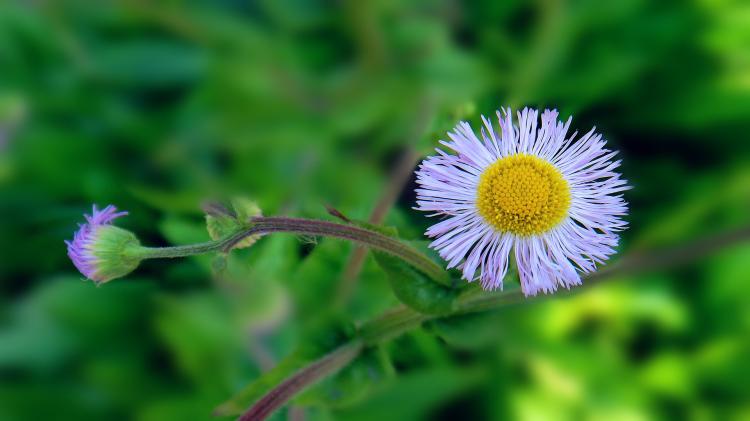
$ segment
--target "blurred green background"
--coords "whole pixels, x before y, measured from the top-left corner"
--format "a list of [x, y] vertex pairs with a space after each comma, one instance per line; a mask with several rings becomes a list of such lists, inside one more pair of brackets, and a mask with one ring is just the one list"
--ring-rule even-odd
[[[221, 1], [1, 1], [0, 5], [0, 420], [210, 420], [213, 408], [272, 366], [304, 339], [302, 322], [324, 311], [341, 296], [348, 319], [361, 323], [397, 303], [382, 273], [369, 256], [357, 281], [342, 281], [352, 246], [334, 240], [304, 241], [289, 235], [270, 236], [231, 257], [232, 279], [213, 279], [210, 257], [148, 262], [130, 276], [98, 288], [81, 278], [67, 258], [64, 243], [92, 204], [114, 204], [132, 213], [120, 223], [152, 246], [207, 240], [200, 202], [240, 194], [254, 198], [266, 214], [326, 218], [325, 203], [354, 218], [367, 219], [382, 198], [395, 195], [384, 222], [397, 227], [404, 238], [418, 239], [430, 220], [414, 211], [413, 181], [391, 176], [396, 168], [430, 152], [458, 119], [476, 122], [501, 106], [557, 107], [582, 132], [595, 125], [624, 157], [623, 173], [632, 182], [630, 228], [624, 235], [621, 253], [684, 243], [698, 236], [747, 226], [750, 210], [750, 3], [740, 0], [648, 1], [644, 0], [430, 1], [225, 0]], [[520, 419], [647, 420], [651, 419], [750, 420], [750, 243], [673, 270], [630, 276], [571, 297], [524, 304], [496, 314], [427, 325], [372, 352], [382, 370], [359, 370], [327, 381], [275, 415], [275, 419], [316, 420]]]

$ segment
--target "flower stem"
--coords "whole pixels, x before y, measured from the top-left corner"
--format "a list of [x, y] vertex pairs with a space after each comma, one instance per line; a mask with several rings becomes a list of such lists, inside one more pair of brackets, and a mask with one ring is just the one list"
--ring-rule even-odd
[[141, 247], [134, 252], [136, 256], [145, 259], [172, 258], [185, 257], [213, 252], [222, 251], [226, 249], [227, 244], [235, 244], [243, 238], [247, 236], [243, 230], [218, 240], [180, 246], [164, 247]]
[[228, 251], [235, 245], [247, 237], [253, 235], [281, 232], [305, 235], [322, 236], [332, 237], [347, 240], [391, 254], [403, 260], [423, 272], [436, 282], [450, 286], [451, 280], [447, 273], [442, 267], [408, 244], [393, 238], [371, 230], [352, 225], [318, 220], [282, 217], [256, 217], [251, 220], [249, 227], [219, 240], [183, 246], [156, 248], [142, 248], [140, 258], [174, 258], [219, 251]]
[[258, 233], [284, 232], [307, 235], [319, 235], [348, 240], [391, 254], [403, 260], [429, 276], [434, 280], [445, 285], [451, 284], [448, 274], [442, 267], [411, 246], [401, 241], [374, 231], [356, 226], [326, 221], [281, 217], [259, 217], [252, 220], [253, 226], [246, 231], [247, 235]]

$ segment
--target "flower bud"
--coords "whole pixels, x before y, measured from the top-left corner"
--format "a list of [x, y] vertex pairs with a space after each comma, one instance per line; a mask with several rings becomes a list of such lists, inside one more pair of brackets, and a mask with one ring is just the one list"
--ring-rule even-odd
[[99, 211], [95, 204], [91, 215], [84, 215], [87, 221], [79, 226], [79, 230], [75, 233], [72, 241], [65, 241], [68, 249], [68, 255], [76, 267], [83, 275], [99, 284], [124, 276], [135, 270], [140, 263], [143, 249], [137, 237], [131, 232], [110, 224], [113, 220], [127, 214], [127, 212], [117, 212], [116, 206], [110, 205]]

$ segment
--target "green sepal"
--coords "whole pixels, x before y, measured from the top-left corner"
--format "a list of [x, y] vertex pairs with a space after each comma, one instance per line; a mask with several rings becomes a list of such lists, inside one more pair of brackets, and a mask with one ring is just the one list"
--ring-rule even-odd
[[93, 254], [96, 258], [96, 276], [98, 284], [105, 283], [117, 278], [124, 277], [136, 269], [139, 265], [142, 259], [142, 252], [143, 248], [135, 235], [131, 232], [113, 225], [104, 225], [97, 228], [96, 240], [93, 246]]

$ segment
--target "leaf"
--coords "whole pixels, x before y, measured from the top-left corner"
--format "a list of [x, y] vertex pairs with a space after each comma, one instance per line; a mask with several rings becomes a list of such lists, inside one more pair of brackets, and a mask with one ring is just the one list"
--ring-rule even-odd
[[375, 389], [388, 379], [392, 378], [394, 370], [389, 356], [382, 347], [365, 349], [354, 361], [337, 373], [295, 399], [295, 403], [307, 406], [312, 405], [338, 408], [351, 406], [360, 402], [370, 396]]
[[441, 338], [454, 347], [467, 350], [478, 349], [489, 346], [498, 340], [503, 334], [505, 330], [502, 323], [502, 315], [497, 312], [486, 312], [472, 314], [455, 316], [435, 320], [430, 322], [428, 326]]
[[400, 259], [385, 253], [373, 250], [373, 255], [378, 263], [388, 276], [391, 287], [400, 301], [417, 311], [428, 314], [447, 314], [456, 309], [456, 300], [459, 290], [446, 287], [435, 282], [422, 273]]
[[127, 342], [122, 335], [132, 334], [132, 319], [146, 311], [148, 294], [152, 287], [147, 283], [133, 280], [127, 282], [110, 284], [105, 288], [97, 288], [89, 282], [84, 282], [76, 275], [47, 279], [23, 299], [5, 308], [5, 320], [0, 329], [0, 370], [10, 368], [42, 372], [58, 369], [72, 358], [84, 358], [95, 351], [89, 343], [105, 343], [109, 346], [124, 346]]
[[481, 369], [465, 368], [441, 368], [429, 369], [407, 373], [396, 378], [370, 398], [355, 407], [343, 409], [334, 413], [335, 419], [367, 421], [386, 420], [390, 421], [428, 419], [430, 412], [478, 383], [485, 374]]
[[316, 360], [311, 359], [302, 348], [288, 357], [275, 367], [231, 399], [217, 407], [214, 411], [215, 416], [225, 416], [236, 415], [244, 411], [249, 403], [255, 403], [240, 419], [263, 419], [306, 387], [318, 381], [345, 366], [360, 354], [363, 344], [359, 341], [353, 341], [343, 345], [331, 352]]
[[[410, 307], [420, 312], [428, 314], [446, 314], [452, 312], [455, 308], [455, 300], [458, 295], [458, 290], [441, 285], [407, 263], [392, 255], [376, 250], [371, 250], [376, 261], [387, 274], [390, 285], [398, 299]], [[395, 228], [375, 225], [359, 221], [354, 221], [355, 225], [398, 239], [398, 234]], [[423, 242], [414, 242], [418, 249], [423, 246]], [[450, 277], [446, 271], [446, 278]]]
[[155, 320], [155, 329], [169, 353], [175, 367], [185, 376], [208, 393], [214, 394], [215, 400], [231, 390], [231, 385], [238, 381], [239, 363], [243, 357], [242, 338], [240, 332], [232, 322], [232, 316], [224, 299], [210, 293], [195, 293], [177, 298], [169, 296], [163, 297], [157, 301], [158, 309]]
[[240, 421], [262, 420], [286, 403], [290, 399], [308, 386], [317, 382], [345, 366], [358, 356], [362, 349], [362, 342], [354, 341], [340, 347], [334, 351], [308, 365], [271, 390], [260, 399], [247, 411], [240, 417]]
[[237, 415], [247, 408], [248, 404], [257, 400], [267, 393], [286, 378], [305, 366], [311, 359], [304, 350], [299, 349], [286, 357], [272, 369], [265, 373], [259, 378], [243, 389], [228, 400], [221, 404], [213, 411], [213, 415], [218, 416], [226, 416]]
[[123, 43], [114, 49], [103, 49], [96, 51], [97, 61], [101, 76], [111, 81], [133, 88], [167, 88], [192, 83], [204, 74], [206, 66], [206, 59], [204, 53], [188, 45], [171, 42], [152, 40], [143, 41], [135, 41]]
[[286, 357], [273, 368], [262, 375], [228, 400], [218, 406], [214, 411], [214, 415], [220, 416], [237, 415], [246, 409], [249, 405], [262, 399], [278, 387], [284, 384], [285, 379], [290, 379], [297, 373], [325, 358], [326, 354], [351, 344], [348, 339], [352, 334], [349, 330], [349, 326], [344, 326], [339, 319], [332, 319], [327, 315], [320, 320], [313, 321], [301, 340], [300, 344], [294, 352]]

